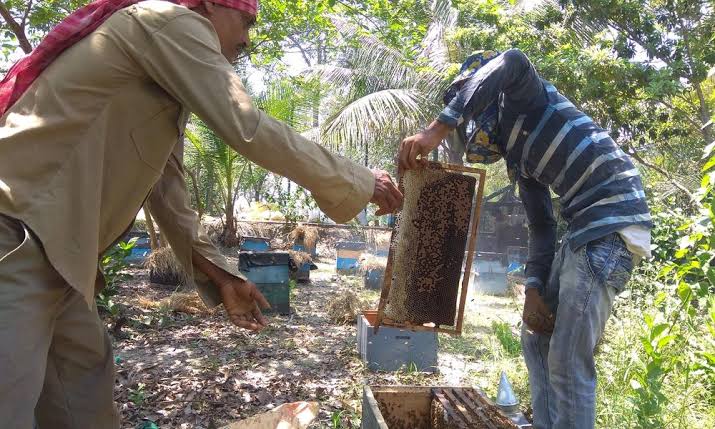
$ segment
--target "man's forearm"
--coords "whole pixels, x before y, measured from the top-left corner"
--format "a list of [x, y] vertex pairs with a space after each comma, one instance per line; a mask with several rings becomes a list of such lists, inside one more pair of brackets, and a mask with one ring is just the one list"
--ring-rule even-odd
[[555, 252], [556, 228], [556, 222], [553, 215], [553, 209], [548, 188], [534, 179], [520, 176], [518, 180], [520, 195], [529, 223], [529, 254], [525, 272], [527, 279], [526, 284], [527, 288], [537, 288], [541, 289], [548, 279]]
[[547, 222], [542, 224], [530, 225], [529, 244], [529, 256], [525, 272], [527, 279], [526, 284], [527, 288], [537, 288], [541, 290], [546, 283], [550, 272], [554, 257], [555, 249], [555, 225]]
[[446, 138], [449, 134], [455, 127], [439, 120], [438, 118], [431, 123], [425, 131], [434, 134], [436, 138], [438, 138], [440, 142]]

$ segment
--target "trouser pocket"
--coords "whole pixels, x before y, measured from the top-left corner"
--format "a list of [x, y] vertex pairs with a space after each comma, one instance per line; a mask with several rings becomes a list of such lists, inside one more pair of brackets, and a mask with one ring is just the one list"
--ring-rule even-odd
[[598, 284], [602, 284], [613, 287], [618, 294], [623, 290], [630, 277], [630, 274], [633, 268], [633, 260], [632, 255], [618, 233], [612, 233], [604, 237], [587, 243], [585, 247], [585, 256], [589, 271], [594, 280]]
[[0, 214], [0, 267], [6, 259], [21, 248], [26, 243], [29, 238], [28, 233], [21, 222], [15, 219]]

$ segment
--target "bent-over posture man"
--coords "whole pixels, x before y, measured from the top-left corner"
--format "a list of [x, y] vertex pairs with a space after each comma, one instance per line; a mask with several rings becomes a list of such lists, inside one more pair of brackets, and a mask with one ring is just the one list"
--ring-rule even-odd
[[98, 268], [98, 257], [124, 235], [145, 200], [168, 241], [208, 306], [223, 304], [233, 324], [257, 331], [267, 324], [258, 306], [268, 306], [256, 287], [230, 266], [207, 238], [188, 202], [182, 164], [182, 136], [190, 111], [198, 115], [234, 149], [256, 163], [309, 189], [325, 214], [340, 222], [351, 219], [371, 201], [380, 205], [380, 213], [391, 212], [400, 205], [402, 197], [385, 172], [369, 170], [328, 152], [255, 108], [230, 63], [249, 42], [248, 30], [255, 20], [257, 0], [174, 1], [98, 0], [74, 13], [53, 30], [31, 55], [14, 66], [0, 85], [0, 425], [4, 429], [31, 429], [35, 417], [40, 429], [120, 427], [113, 401], [113, 362], [110, 342], [94, 305], [95, 290], [103, 286]]
[[[516, 177], [529, 224], [530, 237], [522, 336], [523, 351], [529, 374], [535, 428], [585, 429], [594, 427], [596, 377], [593, 353], [610, 313], [615, 295], [624, 289], [633, 267], [634, 258], [649, 256], [651, 220], [639, 174], [629, 158], [601, 128], [557, 91], [553, 85], [541, 79], [529, 59], [520, 50], [510, 50], [500, 55], [489, 51], [475, 54], [465, 62], [459, 75], [445, 95], [446, 108], [426, 130], [403, 141], [400, 148], [400, 168], [418, 168], [420, 154], [424, 159], [454, 128], [467, 144], [467, 161], [488, 163], [504, 158], [512, 177]], [[556, 229], [549, 188], [560, 196], [561, 215], [570, 225], [558, 252], [554, 256]]]

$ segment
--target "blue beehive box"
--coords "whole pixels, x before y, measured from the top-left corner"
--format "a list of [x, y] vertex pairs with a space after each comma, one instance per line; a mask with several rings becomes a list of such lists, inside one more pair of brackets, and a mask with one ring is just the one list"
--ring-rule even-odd
[[378, 249], [374, 252], [376, 256], [384, 257], [388, 257], [389, 253], [389, 249]]
[[306, 246], [303, 244], [297, 244], [297, 243], [292, 246], [292, 250], [304, 252], [309, 253], [313, 258], [317, 257], [317, 246], [313, 248], [311, 252], [307, 252], [306, 250]]
[[255, 283], [258, 288], [271, 305], [269, 312], [276, 312], [280, 314], [290, 314], [290, 289], [289, 285], [290, 275], [290, 255], [286, 252], [261, 252], [241, 251], [239, 254], [239, 269], [251, 282]]
[[366, 271], [365, 270], [364, 285], [366, 289], [381, 290], [384, 279], [385, 268], [374, 268]]
[[336, 245], [336, 271], [343, 273], [353, 273], [358, 269], [360, 255], [366, 250], [366, 242], [338, 242]]
[[124, 259], [128, 264], [137, 265], [143, 264], [148, 256], [151, 252], [151, 247], [150, 238], [147, 233], [129, 233], [124, 239], [124, 241], [128, 241], [133, 238], [137, 238], [137, 240], [129, 255]]
[[396, 371], [402, 368], [408, 368], [413, 365], [420, 372], [437, 372], [437, 357], [438, 344], [437, 333], [430, 331], [412, 331], [393, 327], [381, 326], [376, 334], [374, 330], [374, 324], [377, 318], [377, 310], [367, 310], [357, 316], [357, 346], [360, 357], [370, 370], [379, 371]]
[[266, 238], [249, 236], [243, 236], [241, 240], [240, 250], [247, 251], [254, 251], [258, 252], [270, 250], [270, 240]]

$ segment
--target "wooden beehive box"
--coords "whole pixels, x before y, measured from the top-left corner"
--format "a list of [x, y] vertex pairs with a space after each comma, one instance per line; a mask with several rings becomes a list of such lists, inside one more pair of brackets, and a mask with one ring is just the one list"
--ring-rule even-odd
[[[454, 429], [459, 428], [482, 429], [529, 429], [531, 426], [518, 411], [512, 415], [508, 416], [501, 411], [478, 389], [459, 387], [402, 386], [364, 386], [363, 396], [361, 429]], [[463, 391], [468, 390], [470, 394], [479, 396], [478, 405], [472, 405], [483, 417], [466, 422], [449, 421], [445, 423], [440, 416], [435, 414], [435, 392], [446, 391]]]

